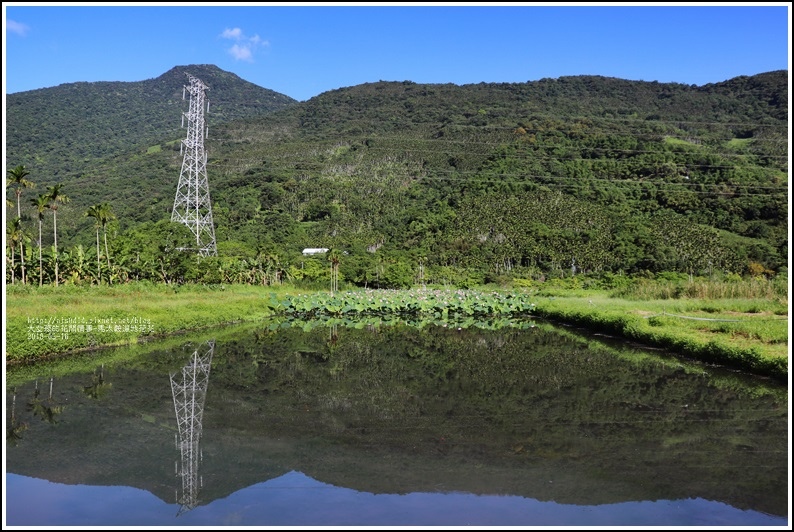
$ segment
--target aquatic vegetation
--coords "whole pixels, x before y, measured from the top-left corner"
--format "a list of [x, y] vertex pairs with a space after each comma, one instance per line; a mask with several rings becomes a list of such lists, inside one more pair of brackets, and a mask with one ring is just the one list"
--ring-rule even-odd
[[277, 311], [293, 317], [308, 318], [323, 316], [367, 315], [423, 315], [440, 319], [467, 316], [527, 316], [534, 310], [535, 306], [526, 293], [468, 290], [413, 289], [409, 290], [370, 290], [350, 291], [332, 294], [324, 293], [316, 293], [288, 296], [280, 300], [275, 298], [271, 299], [271, 306]]

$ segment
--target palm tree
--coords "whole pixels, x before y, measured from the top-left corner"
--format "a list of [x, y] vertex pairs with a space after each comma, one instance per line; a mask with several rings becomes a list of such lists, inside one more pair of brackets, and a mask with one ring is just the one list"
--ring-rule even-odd
[[[23, 255], [24, 244], [31, 239], [22, 227], [21, 218], [15, 217], [10, 223], [8, 238], [9, 249], [11, 253], [11, 262], [12, 284], [14, 284], [15, 276], [15, 267], [14, 258], [16, 245], [18, 245], [20, 250], [20, 255]], [[24, 285], [24, 269], [22, 279]]]
[[48, 207], [48, 198], [46, 194], [41, 194], [31, 200], [31, 205], [36, 208], [38, 217], [39, 235], [38, 241], [39, 255], [39, 260], [40, 286], [43, 286], [43, 270], [42, 247], [42, 225], [44, 217], [44, 213]]
[[55, 285], [58, 286], [58, 277], [59, 273], [57, 255], [57, 211], [59, 204], [64, 204], [68, 203], [70, 199], [61, 192], [62, 184], [59, 183], [49, 187], [47, 194], [47, 198], [49, 202], [49, 207], [53, 211], [54, 229], [55, 270]]
[[96, 240], [97, 264], [97, 276], [98, 284], [101, 285], [101, 268], [100, 253], [99, 230], [102, 224], [100, 221], [102, 205], [96, 204], [89, 207], [84, 214], [87, 217], [91, 217], [95, 218]]
[[[7, 181], [6, 186], [14, 186], [17, 202], [18, 218], [21, 218], [20, 197], [24, 188], [35, 188], [35, 183], [27, 179], [27, 177], [30, 173], [23, 165], [19, 165], [14, 168], [7, 171]], [[25, 284], [25, 275], [24, 254], [22, 248], [22, 242], [20, 242], [20, 256], [22, 272], [22, 283]]]
[[98, 219], [102, 227], [107, 261], [108, 263], [108, 269], [110, 269], [110, 260], [107, 239], [107, 225], [114, 219], [116, 219], [116, 215], [112, 211], [109, 203], [103, 203], [99, 205], [99, 212], [98, 210], [99, 217]]
[[11, 280], [13, 285], [15, 282], [15, 261], [14, 263], [16, 245], [21, 243], [23, 236], [21, 228], [21, 219], [17, 217], [11, 220], [7, 237], [10, 252], [11, 266]]
[[18, 215], [21, 219], [21, 212], [19, 200], [24, 188], [35, 188], [35, 183], [27, 179], [27, 176], [31, 173], [22, 165], [18, 165], [17, 167], [7, 170], [7, 181], [6, 186], [14, 186], [17, 200]]
[[339, 251], [335, 249], [332, 249], [327, 252], [327, 256], [328, 260], [331, 264], [331, 295], [333, 296], [338, 289], [338, 272], [339, 264], [341, 261], [341, 256]]

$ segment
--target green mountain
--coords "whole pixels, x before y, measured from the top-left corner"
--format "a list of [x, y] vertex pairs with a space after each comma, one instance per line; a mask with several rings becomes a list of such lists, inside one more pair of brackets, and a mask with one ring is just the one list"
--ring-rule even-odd
[[[25, 164], [41, 186], [61, 182], [73, 201], [58, 211], [59, 243], [93, 245], [92, 221], [82, 216], [89, 205], [108, 201], [119, 217], [116, 245], [129, 251], [152, 234], [154, 222], [169, 218], [181, 166], [179, 116], [187, 105], [179, 102], [186, 69], [209, 85], [208, 171], [219, 252], [223, 260], [277, 256], [283, 268], [303, 263], [300, 251], [305, 247], [343, 248], [350, 255], [342, 264], [344, 279], [362, 285], [378, 280], [394, 286], [410, 284], [417, 263], [426, 264], [435, 278], [463, 284], [514, 276], [564, 275], [579, 272], [746, 272], [751, 263], [768, 271], [784, 268], [788, 253], [788, 71], [776, 71], [702, 86], [624, 80], [598, 76], [574, 76], [523, 83], [427, 84], [382, 81], [329, 91], [302, 103], [260, 88], [211, 66], [178, 67], [158, 78], [138, 83], [73, 84], [9, 96], [7, 165]], [[68, 112], [84, 115], [79, 129]], [[57, 121], [60, 127], [43, 128], [42, 121]]]
[[214, 123], [263, 115], [295, 104], [296, 100], [246, 81], [213, 65], [190, 65], [176, 67], [156, 78], [138, 82], [111, 82], [73, 83], [7, 95], [7, 129], [6, 144], [8, 165], [24, 164], [39, 180], [66, 182], [83, 173], [87, 162], [129, 152], [139, 147], [158, 143], [164, 138], [180, 138], [181, 112], [187, 110], [187, 103], [183, 101], [183, 87], [188, 84], [187, 73], [197, 77], [210, 87], [206, 95]]

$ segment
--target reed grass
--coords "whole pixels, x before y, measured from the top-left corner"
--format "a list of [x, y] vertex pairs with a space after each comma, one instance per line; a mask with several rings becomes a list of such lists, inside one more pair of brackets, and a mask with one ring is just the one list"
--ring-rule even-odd
[[656, 300], [679, 299], [685, 298], [714, 300], [721, 299], [745, 299], [774, 301], [786, 307], [788, 300], [788, 287], [786, 277], [772, 279], [756, 278], [714, 281], [698, 278], [692, 281], [666, 282], [641, 279], [616, 289], [610, 293], [615, 297], [624, 299], [641, 300]]

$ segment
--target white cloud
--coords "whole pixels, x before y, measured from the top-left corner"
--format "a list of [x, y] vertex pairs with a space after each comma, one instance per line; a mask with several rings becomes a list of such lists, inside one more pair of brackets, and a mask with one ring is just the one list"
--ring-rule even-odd
[[240, 28], [227, 28], [221, 33], [220, 37], [236, 41], [227, 51], [231, 56], [238, 60], [253, 62], [253, 56], [258, 47], [263, 46], [269, 46], [268, 42], [263, 40], [257, 35], [250, 37], [246, 36]]
[[228, 28], [220, 35], [224, 38], [239, 40], [242, 36], [242, 31], [240, 28], [236, 28], [230, 29]]
[[252, 52], [250, 47], [243, 45], [234, 44], [228, 51], [236, 60], [241, 60], [252, 61]]
[[7, 30], [10, 32], [15, 33], [21, 36], [25, 36], [30, 28], [26, 25], [7, 18], [6, 24]]

